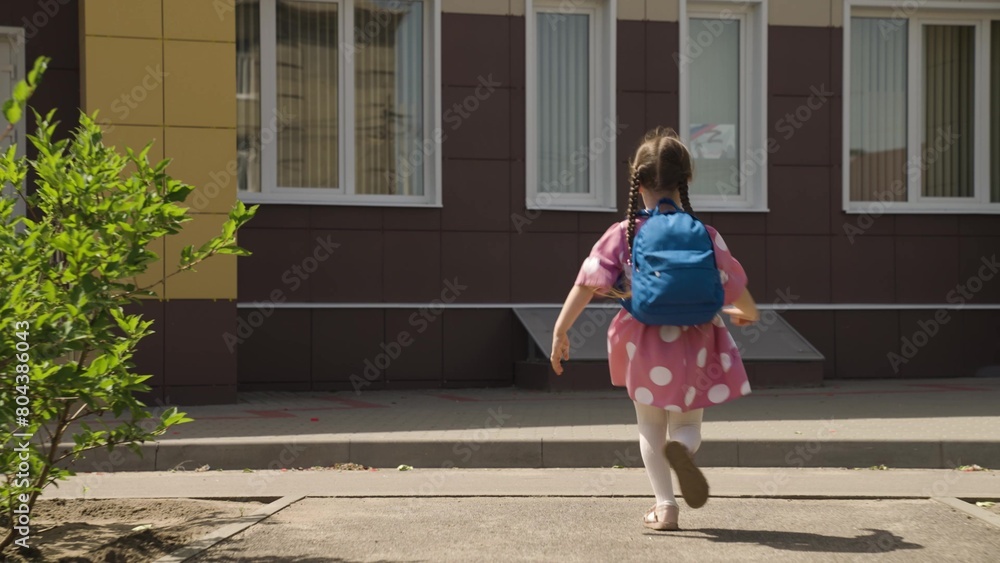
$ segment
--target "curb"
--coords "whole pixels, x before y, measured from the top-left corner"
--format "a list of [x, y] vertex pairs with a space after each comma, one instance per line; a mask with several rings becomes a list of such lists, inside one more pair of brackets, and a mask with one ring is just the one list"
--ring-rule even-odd
[[[213, 470], [272, 469], [325, 466], [348, 461], [374, 467], [394, 467], [404, 464], [420, 468], [560, 468], [643, 467], [637, 440], [558, 440], [554, 439], [494, 440], [478, 442], [374, 440], [300, 440], [291, 436], [286, 438], [174, 440], [141, 445], [142, 458], [121, 447], [113, 451], [92, 450], [73, 466], [76, 471], [91, 472], [194, 470], [207, 465]], [[960, 465], [975, 463], [985, 467], [1000, 467], [1000, 441], [952, 441], [750, 440], [705, 440], [695, 457], [702, 467], [778, 467], [847, 468], [885, 465], [891, 468], [952, 469]]]
[[957, 498], [947, 497], [932, 497], [937, 501], [987, 523], [1000, 528], [1000, 517], [980, 507]]
[[286, 496], [263, 507], [251, 514], [240, 518], [238, 522], [228, 524], [211, 532], [200, 538], [189, 543], [177, 550], [158, 559], [153, 563], [181, 563], [209, 549], [290, 505], [303, 499], [303, 496]]

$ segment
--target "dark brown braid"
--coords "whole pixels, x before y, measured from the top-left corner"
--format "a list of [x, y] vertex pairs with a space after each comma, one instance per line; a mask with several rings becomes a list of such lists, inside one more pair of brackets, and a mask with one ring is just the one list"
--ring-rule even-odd
[[697, 218], [694, 212], [690, 201], [689, 194], [689, 187], [686, 181], [678, 185], [681, 204], [686, 212], [693, 217]]
[[631, 177], [628, 207], [627, 212], [627, 235], [629, 254], [629, 263], [631, 259], [633, 243], [635, 232], [636, 214], [638, 213], [640, 204], [640, 193], [639, 189], [641, 184], [642, 168], [640, 167], [635, 169]]

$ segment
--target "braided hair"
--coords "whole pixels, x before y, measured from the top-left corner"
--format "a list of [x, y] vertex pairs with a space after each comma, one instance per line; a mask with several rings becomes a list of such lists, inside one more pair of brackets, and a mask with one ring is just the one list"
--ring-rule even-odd
[[641, 199], [639, 188], [644, 187], [658, 194], [668, 194], [677, 190], [683, 210], [694, 216], [689, 194], [689, 182], [693, 175], [692, 160], [689, 152], [673, 129], [659, 127], [646, 133], [644, 138], [630, 164], [631, 169], [629, 199], [627, 214], [627, 237], [630, 260], [632, 252], [636, 228], [636, 217], [641, 209]]

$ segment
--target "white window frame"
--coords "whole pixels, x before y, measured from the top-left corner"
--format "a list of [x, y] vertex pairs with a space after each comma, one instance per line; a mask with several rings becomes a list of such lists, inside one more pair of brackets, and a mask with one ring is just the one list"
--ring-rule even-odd
[[691, 194], [692, 206], [704, 211], [747, 212], [767, 212], [767, 175], [769, 158], [767, 113], [768, 105], [767, 79], [768, 19], [768, 0], [734, 0], [696, 1], [680, 0], [678, 63], [679, 69], [679, 118], [680, 136], [686, 143], [690, 141], [690, 74], [686, 47], [690, 44], [690, 19], [732, 19], [740, 22], [740, 70], [739, 75], [740, 97], [739, 140], [741, 149], [739, 159], [741, 183], [739, 196]]
[[[843, 55], [843, 84], [842, 209], [849, 214], [870, 214], [876, 205], [880, 213], [899, 214], [1000, 214], [1000, 202], [990, 203], [990, 149], [989, 145], [990, 93], [989, 75], [990, 21], [999, 19], [1000, 2], [962, 2], [930, 1], [921, 3], [917, 10], [902, 9], [896, 0], [845, 0]], [[928, 25], [962, 25], [975, 27], [975, 51], [973, 177], [974, 196], [969, 198], [929, 197], [922, 196], [922, 174], [907, 173], [907, 201], [850, 201], [850, 195], [851, 41], [851, 17], [890, 18], [908, 21], [907, 40], [907, 170], [921, 161], [921, 146], [924, 131], [923, 112], [923, 48], [924, 28]]]
[[[0, 41], [7, 41], [11, 43], [13, 59], [8, 67], [6, 62], [0, 60], [0, 72], [11, 72], [11, 92], [0, 92], [0, 104], [11, 97], [14, 86], [26, 77], [25, 40], [25, 33], [24, 28], [0, 26]], [[27, 112], [15, 126], [7, 142], [16, 144], [16, 158], [22, 158], [26, 153], [26, 121], [28, 116]], [[26, 213], [24, 200], [17, 196], [13, 186], [1, 186], [4, 196], [15, 198], [14, 216], [22, 216]], [[27, 186], [23, 185], [19, 188], [23, 194]]]
[[[617, 129], [610, 135], [603, 134], [607, 129], [609, 120], [617, 124], [616, 94], [616, 52], [617, 0], [525, 0], [526, 36], [525, 92], [526, 102], [526, 154], [525, 161], [526, 209], [600, 212], [617, 211], [616, 182], [616, 147]], [[593, 153], [590, 159], [589, 180], [591, 192], [584, 194], [540, 192], [538, 182], [538, 140], [537, 57], [537, 31], [541, 14], [586, 13], [590, 16], [590, 83], [589, 150]], [[602, 150], [592, 150], [597, 139], [601, 140]]]
[[[298, 0], [312, 2], [338, 4], [341, 68], [338, 86], [340, 90], [339, 103], [339, 186], [335, 188], [279, 187], [278, 182], [278, 147], [276, 141], [261, 143], [261, 192], [238, 191], [239, 200], [249, 203], [378, 206], [391, 207], [442, 207], [441, 174], [442, 164], [441, 93], [440, 66], [441, 57], [440, 22], [441, 0], [424, 0], [424, 63], [423, 84], [425, 137], [420, 147], [432, 143], [432, 154], [424, 154], [424, 195], [386, 195], [354, 193], [355, 181], [355, 92], [354, 61], [355, 49], [347, 47], [354, 44], [354, 0]], [[276, 120], [277, 96], [277, 9], [277, 0], [260, 0], [261, 46], [261, 127], [267, 131]]]

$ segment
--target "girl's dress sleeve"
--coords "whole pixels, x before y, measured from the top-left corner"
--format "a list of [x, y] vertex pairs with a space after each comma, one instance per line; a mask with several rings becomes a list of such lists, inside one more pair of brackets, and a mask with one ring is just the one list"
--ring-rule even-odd
[[742, 295], [747, 286], [748, 279], [743, 267], [732, 255], [721, 235], [713, 227], [705, 226], [712, 237], [716, 260], [725, 294], [724, 299], [725, 304], [730, 304]]
[[625, 254], [627, 254], [627, 239], [624, 221], [611, 226], [593, 247], [589, 255], [584, 261], [576, 279], [575, 285], [595, 287], [605, 291], [611, 288], [616, 284], [624, 269]]

